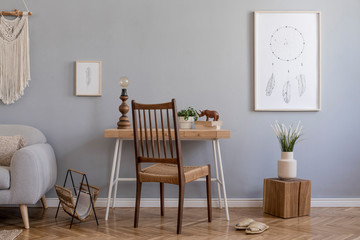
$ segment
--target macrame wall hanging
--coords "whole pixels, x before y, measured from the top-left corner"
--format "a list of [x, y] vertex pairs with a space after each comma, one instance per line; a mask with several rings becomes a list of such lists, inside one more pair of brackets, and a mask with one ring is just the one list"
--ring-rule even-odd
[[[6, 11], [0, 11], [0, 98], [4, 104], [12, 104], [24, 94], [24, 89], [28, 86], [30, 79], [30, 69], [29, 46], [28, 16], [32, 14], [28, 10], [26, 3], [22, 0], [28, 12], [21, 12], [15, 9], [16, 10], [8, 12]], [[3, 16], [16, 16], [16, 19], [8, 19]]]

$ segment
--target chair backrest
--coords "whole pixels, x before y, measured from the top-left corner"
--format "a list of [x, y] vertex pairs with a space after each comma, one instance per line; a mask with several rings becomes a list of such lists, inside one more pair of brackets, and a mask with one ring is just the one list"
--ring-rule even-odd
[[163, 163], [178, 164], [179, 182], [184, 180], [183, 166], [182, 163], [181, 148], [179, 134], [177, 112], [175, 98], [171, 102], [156, 104], [145, 104], [137, 103], [132, 99], [132, 113], [134, 136], [136, 167], [137, 175], [141, 169], [141, 163]]

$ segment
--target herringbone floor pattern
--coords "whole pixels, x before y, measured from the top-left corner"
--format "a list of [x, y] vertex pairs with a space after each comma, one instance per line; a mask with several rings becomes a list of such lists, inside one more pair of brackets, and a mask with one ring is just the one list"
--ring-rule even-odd
[[[76, 220], [71, 231], [69, 228], [70, 218], [61, 210], [57, 220], [54, 219], [56, 208], [50, 208], [46, 210], [39, 208], [29, 208], [30, 230], [26, 230], [15, 240], [26, 239], [42, 239], [46, 240], [59, 239], [67, 240], [74, 239], [147, 239], [193, 239], [197, 240], [208, 239], [250, 239], [254, 240], [263, 239], [289, 240], [322, 239], [360, 239], [360, 208], [311, 208], [311, 216], [289, 219], [281, 219], [263, 213], [261, 208], [230, 208], [231, 222], [227, 222], [223, 210], [213, 208], [213, 222], [208, 224], [206, 208], [184, 208], [183, 232], [179, 237], [176, 233], [177, 208], [166, 208], [164, 217], [159, 216], [160, 208], [141, 208], [139, 228], [133, 229], [134, 208], [118, 208], [110, 211], [109, 221], [104, 221], [105, 208], [97, 208], [100, 226], [97, 227], [94, 218], [87, 222], [80, 223]], [[269, 225], [270, 229], [260, 235], [247, 235], [242, 231], [237, 231], [232, 227], [243, 217], [250, 217]], [[0, 208], [0, 229], [18, 229], [23, 227], [20, 213], [18, 208]]]

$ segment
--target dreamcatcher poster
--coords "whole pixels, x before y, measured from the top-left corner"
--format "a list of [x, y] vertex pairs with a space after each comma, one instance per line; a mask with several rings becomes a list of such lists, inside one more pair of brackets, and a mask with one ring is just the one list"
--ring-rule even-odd
[[254, 63], [255, 71], [254, 75], [255, 79], [255, 111], [319, 111], [321, 107], [320, 98], [321, 83], [320, 60], [320, 12], [262, 12], [254, 12], [254, 44], [255, 50]]

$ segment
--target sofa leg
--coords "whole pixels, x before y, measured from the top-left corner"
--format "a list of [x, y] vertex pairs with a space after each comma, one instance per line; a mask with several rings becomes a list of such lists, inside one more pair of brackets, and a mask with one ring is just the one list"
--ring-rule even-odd
[[43, 197], [42, 195], [41, 201], [44, 209], [47, 209], [48, 208], [45, 195]]
[[29, 229], [29, 225], [28, 210], [27, 205], [23, 204], [20, 204], [20, 209], [24, 225], [25, 229]]

